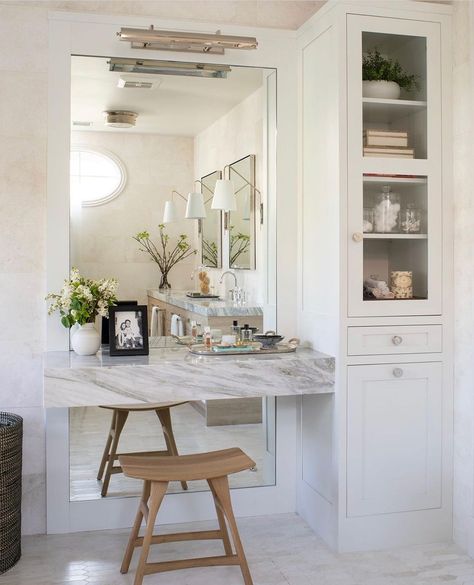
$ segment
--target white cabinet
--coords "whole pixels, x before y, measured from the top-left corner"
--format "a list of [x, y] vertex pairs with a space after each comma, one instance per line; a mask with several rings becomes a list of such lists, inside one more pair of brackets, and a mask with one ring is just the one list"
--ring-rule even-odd
[[[341, 551], [366, 550], [446, 539], [452, 536], [452, 298], [453, 278], [452, 263], [451, 102], [450, 7], [416, 2], [332, 0], [304, 26], [298, 41], [301, 54], [300, 73], [300, 135], [301, 153], [298, 335], [314, 347], [336, 357], [336, 395], [330, 410], [319, 407], [319, 419], [304, 411], [301, 437], [303, 453], [310, 452], [319, 476], [332, 463], [326, 478], [306, 482], [309, 457], [304, 460], [304, 472], [298, 487], [298, 510], [323, 538]], [[377, 51], [382, 57], [397, 61], [408, 76], [415, 76], [418, 87], [402, 88], [399, 98], [367, 95], [367, 57]], [[321, 429], [331, 428], [331, 454], [305, 448], [314, 438], [311, 420]], [[322, 484], [334, 487], [330, 495], [317, 488]], [[410, 278], [411, 272], [412, 291], [400, 291]]]
[[347, 513], [348, 517], [429, 509], [441, 507], [442, 427], [442, 364], [436, 363], [410, 364], [397, 363], [384, 365], [352, 366], [348, 368], [347, 431]]
[[[441, 82], [440, 27], [438, 23], [409, 21], [404, 19], [386, 19], [352, 14], [348, 16], [347, 43], [348, 157], [348, 283], [348, 313], [350, 317], [374, 316], [441, 314], [442, 253], [441, 204]], [[416, 76], [417, 88], [407, 92], [402, 89], [400, 99], [364, 97], [362, 69], [363, 57], [374, 51], [398, 62], [407, 74]], [[377, 300], [364, 284], [369, 279], [386, 282], [390, 288], [391, 274], [396, 271], [411, 272], [413, 300]], [[387, 197], [393, 201], [391, 215], [387, 222]], [[368, 138], [370, 131], [377, 132], [380, 136]], [[406, 221], [407, 213], [417, 219], [413, 221]], [[407, 146], [393, 146], [394, 140]], [[387, 146], [370, 146], [377, 142]], [[398, 131], [399, 136], [389, 135]]]

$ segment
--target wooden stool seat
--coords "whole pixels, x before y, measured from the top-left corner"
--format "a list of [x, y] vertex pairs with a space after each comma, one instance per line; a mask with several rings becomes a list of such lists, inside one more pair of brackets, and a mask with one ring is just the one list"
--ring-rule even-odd
[[124, 454], [119, 457], [120, 463], [125, 475], [135, 478], [152, 481], [181, 481], [208, 480], [252, 468], [255, 464], [240, 448], [230, 448], [225, 450], [178, 456], [159, 457], [148, 454]]
[[[147, 455], [178, 456], [178, 452], [172, 427], [170, 408], [187, 403], [185, 400], [178, 402], [145, 403], [129, 404], [104, 405], [100, 407], [114, 411], [113, 412], [110, 428], [106, 443], [99, 468], [97, 478], [100, 482], [103, 479], [101, 494], [103, 498], [107, 495], [110, 479], [113, 474], [122, 473], [122, 466], [113, 464], [119, 459], [120, 455], [117, 451], [119, 439], [130, 412], [141, 412], [154, 411], [159, 419], [163, 433], [166, 445], [166, 449], [157, 451], [137, 452], [131, 454], [135, 456], [139, 455], [143, 456]], [[183, 489], [187, 491], [187, 483], [183, 480], [181, 483]]]
[[[145, 575], [166, 571], [207, 566], [239, 565], [246, 585], [254, 585], [252, 580], [239, 534], [232, 507], [228, 479], [229, 474], [253, 468], [256, 463], [237, 447], [211, 452], [180, 456], [161, 457], [146, 455], [121, 455], [119, 459], [124, 475], [144, 480], [143, 490], [137, 513], [122, 563], [121, 572], [127, 574], [135, 547], [142, 547], [140, 558], [133, 585], [141, 585]], [[220, 529], [157, 535], [153, 534], [156, 517], [170, 481], [189, 481], [207, 479], [214, 501]], [[222, 539], [225, 555], [148, 563], [147, 560], [151, 544], [196, 540]], [[144, 537], [139, 536], [140, 527], [144, 517], [146, 522]], [[235, 551], [234, 553], [229, 535], [228, 527], [232, 536]]]

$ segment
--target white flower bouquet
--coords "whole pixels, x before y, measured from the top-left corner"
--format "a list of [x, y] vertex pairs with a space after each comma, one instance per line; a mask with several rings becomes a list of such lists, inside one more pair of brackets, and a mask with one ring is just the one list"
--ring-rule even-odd
[[59, 310], [61, 317], [61, 322], [66, 328], [70, 328], [76, 323], [82, 326], [88, 323], [93, 323], [97, 315], [108, 317], [109, 307], [116, 304], [116, 293], [118, 284], [116, 279], [110, 279], [92, 280], [81, 276], [77, 268], [72, 268], [70, 278], [65, 280], [64, 285], [59, 293], [49, 293], [45, 299], [52, 301], [48, 309], [49, 315]]

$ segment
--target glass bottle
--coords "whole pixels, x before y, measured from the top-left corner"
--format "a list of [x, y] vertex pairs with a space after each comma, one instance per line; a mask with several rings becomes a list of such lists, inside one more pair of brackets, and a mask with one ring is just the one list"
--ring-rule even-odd
[[204, 345], [206, 349], [210, 350], [212, 347], [212, 341], [211, 330], [209, 326], [204, 327]]
[[376, 197], [376, 202], [373, 210], [374, 214], [374, 222], [375, 232], [380, 233], [399, 233], [400, 225], [400, 200], [399, 195], [392, 192], [390, 186], [384, 186], [381, 193]]
[[253, 337], [253, 332], [250, 328], [248, 324], [245, 324], [244, 328], [241, 329], [241, 341], [243, 342], [247, 342], [252, 341]]
[[237, 341], [238, 338], [239, 340], [240, 334], [240, 328], [238, 325], [238, 321], [236, 320], [234, 320], [232, 325], [230, 328], [230, 333], [231, 335], [235, 335]]
[[413, 233], [420, 233], [421, 229], [421, 220], [422, 214], [421, 209], [417, 208], [414, 203], [408, 203], [406, 208], [401, 211], [400, 228], [402, 233], [410, 234]]
[[363, 212], [363, 232], [366, 233], [370, 233], [374, 231], [374, 210], [375, 209], [371, 208], [364, 207]]

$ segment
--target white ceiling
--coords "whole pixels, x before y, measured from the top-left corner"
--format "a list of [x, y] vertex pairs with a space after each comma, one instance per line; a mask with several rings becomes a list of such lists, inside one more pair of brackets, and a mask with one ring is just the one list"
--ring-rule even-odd
[[[110, 72], [107, 58], [73, 56], [72, 66], [71, 121], [92, 122], [89, 128], [73, 126], [73, 130], [155, 133], [173, 135], [194, 136], [225, 114], [262, 85], [263, 70], [251, 68], [233, 67], [226, 79], [200, 78], [179, 76]], [[104, 110], [132, 110], [139, 113], [135, 129], [111, 129], [104, 125]], [[118, 88], [117, 83], [121, 76], [130, 79], [149, 79], [159, 81], [157, 89]]]

